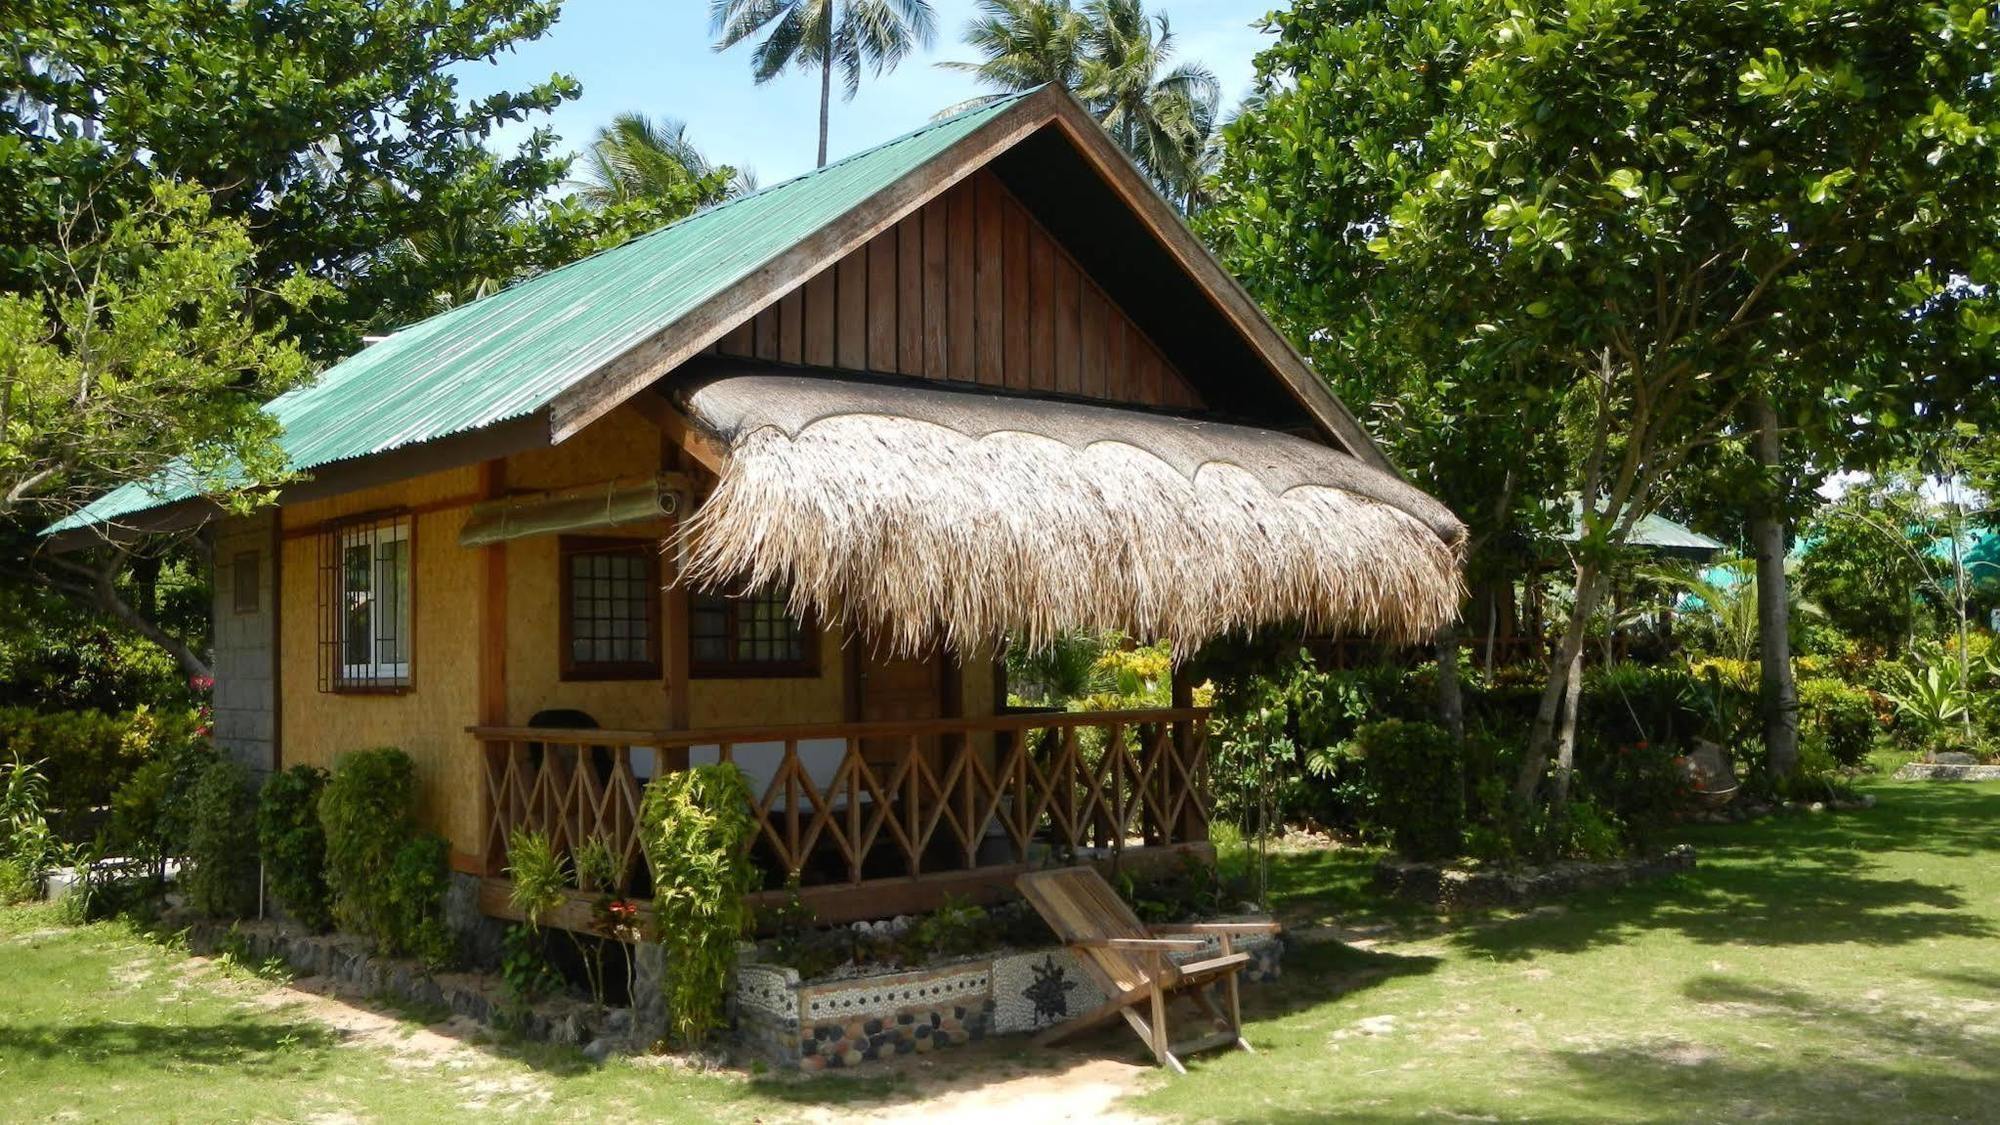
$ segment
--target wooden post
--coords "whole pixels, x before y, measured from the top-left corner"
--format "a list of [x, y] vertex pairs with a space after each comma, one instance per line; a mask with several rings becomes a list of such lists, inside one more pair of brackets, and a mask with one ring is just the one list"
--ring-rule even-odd
[[[1194, 765], [1195, 747], [1191, 720], [1181, 719], [1174, 722], [1172, 749], [1177, 768], [1174, 775], [1180, 783], [1191, 788], [1202, 784], [1204, 776]], [[1200, 814], [1195, 800], [1189, 799], [1183, 802], [1178, 824], [1166, 826], [1172, 834], [1172, 842], [1198, 842], [1207, 840], [1207, 823]], [[1173, 668], [1171, 683], [1171, 706], [1177, 710], [1193, 709], [1195, 680], [1184, 661]]]
[[[676, 509], [671, 519], [671, 532], [661, 546], [667, 557], [661, 571], [667, 581], [660, 600], [662, 619], [662, 685], [666, 695], [666, 725], [668, 729], [685, 730], [690, 726], [690, 706], [689, 595], [683, 578], [680, 532], [694, 502], [691, 490], [676, 497]], [[663, 470], [674, 471], [682, 466], [682, 455], [678, 445], [669, 435], [662, 433], [661, 463]], [[654, 766], [656, 777], [670, 769], [663, 752], [655, 752], [660, 755]], [[684, 767], [686, 754], [684, 748], [678, 755]]]
[[[478, 722], [491, 727], [508, 725], [506, 664], [508, 599], [507, 544], [501, 541], [481, 548], [481, 608], [477, 626]], [[499, 875], [500, 856], [488, 846], [493, 836], [493, 818], [497, 813], [483, 779], [488, 751], [483, 743], [474, 743], [479, 757], [473, 776], [479, 778], [480, 808], [477, 838], [480, 850], [475, 865], [485, 875]], [[505, 461], [497, 458], [481, 463], [479, 471], [479, 492], [483, 500], [493, 500], [505, 495]]]

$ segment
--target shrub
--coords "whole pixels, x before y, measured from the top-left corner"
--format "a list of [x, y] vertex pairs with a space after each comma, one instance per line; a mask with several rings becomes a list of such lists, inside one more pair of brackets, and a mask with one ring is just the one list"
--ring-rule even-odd
[[1810, 727], [1818, 732], [1829, 755], [1841, 766], [1854, 767], [1866, 760], [1881, 726], [1872, 698], [1868, 692], [1832, 678], [1801, 679], [1797, 686], [1802, 727]]
[[296, 922], [315, 931], [324, 931], [332, 925], [331, 898], [326, 877], [326, 840], [317, 805], [329, 779], [325, 769], [299, 764], [269, 777], [261, 793], [257, 820], [259, 850], [264, 859], [267, 885], [273, 898]]
[[449, 960], [452, 946], [442, 910], [448, 886], [448, 846], [441, 838], [417, 833], [414, 818], [416, 795], [414, 768], [408, 756], [394, 747], [348, 753], [340, 758], [319, 799], [320, 820], [325, 834], [327, 884], [333, 896], [333, 916], [340, 925], [373, 940], [384, 954], [416, 954], [435, 966]]
[[179, 755], [201, 742], [192, 709], [158, 711], [143, 707], [116, 716], [93, 710], [44, 713], [24, 707], [0, 708], [0, 745], [27, 760], [40, 760], [47, 787], [44, 813], [60, 838], [79, 840], [88, 835], [91, 811], [110, 804], [114, 795], [144, 764], [158, 757]]
[[1364, 762], [1379, 799], [1379, 817], [1396, 850], [1414, 859], [1450, 858], [1460, 853], [1465, 816], [1464, 777], [1459, 751], [1447, 731], [1432, 724], [1392, 720], [1362, 725], [1356, 731], [1352, 743]]
[[449, 889], [449, 842], [438, 836], [426, 833], [410, 835], [394, 854], [383, 896], [388, 922], [386, 953], [415, 956], [431, 969], [441, 968], [455, 960], [455, 942], [446, 922], [445, 904]]
[[655, 921], [665, 953], [663, 988], [675, 1035], [688, 1044], [702, 1040], [717, 1023], [736, 956], [736, 943], [752, 919], [744, 899], [757, 883], [758, 873], [747, 857], [747, 846], [757, 828], [748, 784], [738, 767], [725, 763], [668, 773], [647, 787], [640, 813], [642, 840], [656, 888]]
[[43, 878], [56, 857], [56, 845], [45, 816], [48, 784], [37, 763], [23, 761], [17, 752], [7, 763], [0, 763], [0, 906], [22, 901], [39, 895]]
[[256, 841], [249, 772], [240, 763], [225, 757], [216, 757], [201, 771], [190, 791], [186, 865], [180, 880], [192, 908], [214, 917], [235, 917], [247, 913], [256, 875]]

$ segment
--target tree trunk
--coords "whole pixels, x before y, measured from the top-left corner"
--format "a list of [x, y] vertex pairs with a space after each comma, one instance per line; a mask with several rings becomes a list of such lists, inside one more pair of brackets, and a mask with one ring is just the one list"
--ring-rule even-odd
[[1798, 762], [1798, 705], [1789, 645], [1789, 601], [1785, 561], [1785, 532], [1781, 492], [1775, 480], [1781, 469], [1781, 445], [1776, 414], [1768, 398], [1762, 398], [1752, 407], [1756, 425], [1754, 450], [1769, 491], [1755, 507], [1748, 526], [1756, 561], [1761, 683], [1760, 692], [1768, 768], [1776, 779], [1795, 774]]
[[828, 41], [823, 52], [820, 97], [817, 166], [823, 167], [827, 164], [830, 112], [832, 57], [831, 26], [829, 17]]
[[1571, 613], [1556, 659], [1551, 665], [1549, 680], [1541, 697], [1515, 790], [1517, 799], [1524, 805], [1532, 805], [1556, 742], [1558, 718], [1562, 717], [1565, 728], [1573, 731], [1574, 715], [1560, 716], [1561, 706], [1566, 697], [1571, 670], [1579, 664], [1589, 620], [1594, 613], [1602, 585], [1597, 564], [1584, 561], [1578, 565]]
[[1458, 671], [1461, 629], [1456, 622], [1441, 628], [1434, 640], [1434, 653], [1438, 668], [1436, 685], [1438, 713], [1441, 725], [1447, 729], [1455, 743], [1463, 745], [1465, 737], [1463, 700]]
[[115, 580], [123, 559], [114, 556], [110, 561], [87, 564], [59, 558], [49, 560], [71, 577], [62, 580], [45, 574], [55, 586], [86, 599], [95, 607], [148, 639], [171, 655], [190, 678], [212, 678], [212, 668], [184, 642], [161, 628], [126, 602], [117, 591]]
[[1578, 646], [1577, 652], [1569, 666], [1566, 677], [1561, 727], [1557, 743], [1556, 768], [1551, 779], [1551, 804], [1557, 818], [1565, 817], [1569, 798], [1570, 783], [1574, 766], [1574, 755], [1578, 725], [1582, 671], [1582, 647]]

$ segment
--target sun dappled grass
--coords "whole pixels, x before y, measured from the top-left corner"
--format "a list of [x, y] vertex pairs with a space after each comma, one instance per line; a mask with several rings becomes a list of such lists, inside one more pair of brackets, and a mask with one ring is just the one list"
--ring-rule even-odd
[[[1273, 900], [1306, 941], [1288, 953], [1284, 983], [1247, 992], [1257, 1053], [1200, 1056], [1186, 1078], [1146, 1077], [1134, 1109], [1172, 1119], [1231, 1121], [1399, 1120], [1448, 1115], [1547, 1120], [1959, 1120], [1987, 1117], [2000, 1094], [2000, 785], [1873, 783], [1877, 809], [1685, 830], [1702, 857], [1690, 875], [1521, 913], [1450, 919], [1384, 903], [1367, 888], [1375, 850], [1293, 848], [1273, 856]], [[486, 1042], [456, 1050], [448, 1064], [424, 1052], [422, 1025], [378, 1008], [386, 1033], [364, 1033], [301, 1007], [270, 1003], [272, 984], [198, 960], [115, 922], [65, 929], [49, 907], [0, 909], [0, 1119], [273, 1119], [784, 1120], [815, 1109], [863, 1116], [929, 1092], [908, 1075], [818, 1080], [701, 1073], [628, 1061], [597, 1068], [571, 1048]], [[1138, 1060], [1129, 1034], [1109, 1034], [1051, 1053], [1015, 1040], [979, 1049], [972, 1083], [1067, 1065], [1090, 1053]], [[1381, 938], [1367, 950], [1325, 938], [1359, 933]]]
[[[1259, 1055], [1212, 1056], [1197, 1063], [1190, 1079], [1156, 1085], [1138, 1108], [1171, 1116], [1223, 1121], [1392, 1120], [1451, 1115], [1552, 1120], [1963, 1120], [1989, 1117], [2000, 1094], [2000, 785], [1874, 784], [1880, 805], [1862, 813], [1782, 816], [1747, 825], [1691, 828], [1683, 833], [1701, 852], [1696, 871], [1661, 882], [1383, 944], [1367, 955], [1304, 953], [1288, 960], [1285, 988], [1256, 996], [1265, 1013], [1249, 1031]], [[1280, 903], [1291, 914], [1346, 916], [1367, 908], [1363, 855], [1288, 855]], [[1313, 996], [1303, 1003], [1277, 998], [1304, 986]]]

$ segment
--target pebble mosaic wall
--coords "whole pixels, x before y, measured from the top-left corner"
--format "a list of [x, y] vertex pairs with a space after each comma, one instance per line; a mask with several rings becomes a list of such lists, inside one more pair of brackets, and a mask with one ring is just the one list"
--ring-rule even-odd
[[[982, 1039], [989, 1034], [1024, 1034], [1059, 1023], [1103, 1003], [1105, 997], [1067, 949], [1055, 947], [997, 955], [935, 968], [801, 983], [796, 970], [772, 965], [745, 965], [739, 971], [736, 1001], [739, 1039], [774, 1065], [814, 1071], [858, 1066], [902, 1054], [925, 1053]], [[1241, 977], [1246, 984], [1277, 980], [1283, 946], [1276, 936], [1236, 940], [1235, 947], [1253, 958]], [[1172, 955], [1181, 962], [1213, 955], [1219, 942], [1211, 941], [1206, 949]]]

